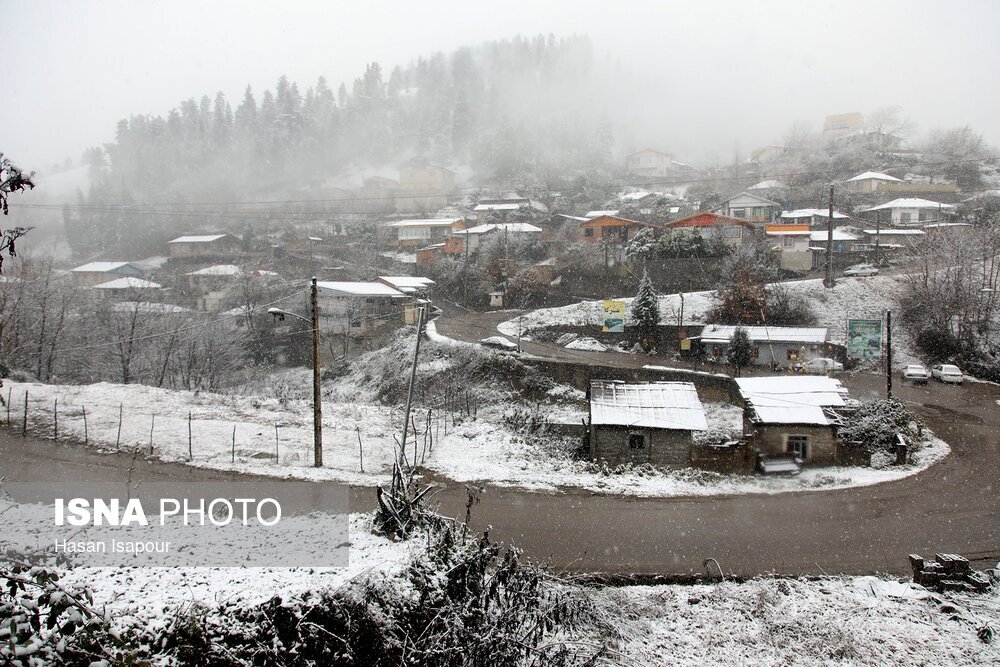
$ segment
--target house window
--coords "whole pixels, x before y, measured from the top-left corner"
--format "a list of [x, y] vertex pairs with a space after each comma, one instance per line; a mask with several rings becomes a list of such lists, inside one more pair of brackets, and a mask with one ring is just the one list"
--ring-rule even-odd
[[645, 434], [637, 432], [630, 432], [628, 436], [629, 449], [645, 449]]
[[756, 347], [752, 347], [752, 349], [751, 353], [752, 359], [756, 361], [759, 357], [759, 347], [754, 346]]
[[723, 227], [723, 233], [725, 238], [740, 238], [742, 230], [740, 226], [736, 225], [727, 225]]
[[753, 207], [752, 211], [752, 215], [754, 218], [758, 218], [763, 215], [763, 211], [762, 207]]
[[746, 208], [736, 208], [732, 210], [732, 216], [739, 218], [746, 218]]
[[585, 228], [584, 233], [585, 237], [593, 237], [594, 233], [594, 229], [592, 228]]
[[782, 247], [787, 248], [792, 248], [794, 245], [794, 239], [789, 236], [784, 236], [782, 239]]
[[899, 224], [909, 224], [911, 221], [911, 212], [900, 212], [899, 219]]
[[786, 435], [786, 451], [793, 454], [798, 458], [804, 460], [808, 460], [809, 456], [809, 437], [805, 435]]

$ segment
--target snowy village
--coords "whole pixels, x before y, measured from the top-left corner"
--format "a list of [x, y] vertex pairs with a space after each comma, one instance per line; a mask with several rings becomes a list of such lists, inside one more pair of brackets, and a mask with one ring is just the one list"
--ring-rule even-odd
[[[945, 15], [922, 2], [844, 0], [808, 13], [796, 2], [768, 0], [753, 17], [722, 0], [694, 7], [644, 2], [628, 10], [589, 3], [475, 7], [444, 0], [379, 8], [295, 1], [285, 10], [254, 4], [46, 2], [4, 7], [12, 51], [31, 54], [5, 74], [0, 178], [0, 665], [520, 665], [996, 665], [1000, 659], [1000, 137], [991, 65], [1000, 55], [990, 32], [1000, 8], [969, 2]], [[947, 62], [921, 46], [933, 40], [950, 54]]]

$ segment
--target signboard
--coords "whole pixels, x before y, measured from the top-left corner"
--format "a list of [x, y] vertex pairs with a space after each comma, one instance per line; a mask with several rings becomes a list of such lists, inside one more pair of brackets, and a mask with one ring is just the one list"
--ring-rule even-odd
[[847, 354], [849, 358], [863, 360], [882, 357], [882, 320], [848, 320]]
[[602, 301], [603, 323], [602, 331], [608, 333], [624, 333], [625, 309], [625, 301]]

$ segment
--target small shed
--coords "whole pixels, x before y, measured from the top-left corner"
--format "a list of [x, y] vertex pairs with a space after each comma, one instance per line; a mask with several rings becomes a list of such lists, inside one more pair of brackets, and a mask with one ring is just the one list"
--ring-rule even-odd
[[201, 259], [208, 258], [218, 258], [233, 257], [240, 249], [240, 240], [226, 233], [221, 234], [191, 235], [178, 237], [168, 242], [169, 256], [173, 260], [197, 258]]
[[97, 261], [76, 267], [70, 270], [76, 285], [82, 287], [91, 287], [124, 277], [130, 277], [141, 278], [144, 274], [142, 270], [127, 262], [121, 261]]
[[736, 383], [745, 402], [744, 421], [744, 433], [752, 433], [753, 443], [757, 453], [765, 456], [792, 455], [803, 463], [835, 464], [840, 457], [835, 428], [842, 423], [840, 412], [848, 409], [848, 392], [837, 379], [818, 376], [737, 378]]
[[592, 459], [614, 465], [627, 463], [684, 466], [689, 465], [694, 432], [707, 430], [707, 420], [694, 384], [690, 382], [625, 383], [621, 381], [594, 380], [590, 382], [589, 399], [589, 454]]

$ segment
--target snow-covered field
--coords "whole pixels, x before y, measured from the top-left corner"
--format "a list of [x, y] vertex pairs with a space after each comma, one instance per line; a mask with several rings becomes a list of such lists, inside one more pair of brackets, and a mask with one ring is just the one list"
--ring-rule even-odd
[[[324, 468], [312, 468], [312, 428], [310, 403], [299, 400], [162, 390], [136, 385], [97, 384], [78, 386], [7, 383], [13, 416], [22, 414], [24, 390], [29, 389], [29, 415], [34, 433], [46, 436], [52, 434], [52, 407], [59, 400], [59, 437], [84, 440], [83, 407], [87, 409], [87, 432], [90, 443], [105, 448], [115, 447], [120, 405], [123, 415], [120, 448], [148, 453], [152, 426], [155, 457], [202, 467], [272, 476], [316, 480], [335, 480], [370, 486], [387, 483], [396, 454], [395, 434], [401, 432], [401, 410], [382, 406], [344, 402], [324, 402]], [[918, 473], [948, 455], [949, 445], [933, 437], [914, 455], [915, 463], [905, 466], [812, 468], [793, 478], [769, 478], [720, 475], [693, 469], [663, 471], [647, 466], [609, 470], [572, 456], [579, 439], [549, 435], [527, 435], [504, 423], [505, 408], [484, 406], [474, 419], [432, 423], [433, 441], [425, 448], [422, 435], [417, 444], [425, 469], [455, 480], [550, 491], [573, 490], [652, 497], [788, 492], [820, 488], [831, 489], [887, 482]], [[560, 400], [539, 406], [539, 417], [554, 423], [579, 423], [586, 413], [578, 391], [556, 388]], [[738, 433], [741, 412], [732, 405], [705, 403], [711, 427]], [[191, 416], [192, 460], [188, 461], [188, 412]], [[232, 459], [232, 433], [236, 429], [235, 463]], [[275, 457], [275, 423], [278, 427], [278, 461]], [[358, 443], [359, 432], [363, 449], [364, 473]], [[408, 457], [413, 458], [413, 444], [407, 445]], [[421, 432], [425, 423], [417, 419]]]
[[622, 664], [669, 665], [680, 667], [763, 665], [996, 665], [1000, 660], [1000, 642], [985, 643], [976, 636], [979, 629], [990, 623], [995, 633], [1000, 621], [1000, 594], [937, 596], [918, 586], [866, 577], [812, 580], [757, 579], [747, 582], [697, 586], [664, 586], [600, 589], [593, 594], [621, 614], [620, 642], [617, 646]]
[[[885, 310], [894, 308], [904, 280], [897, 276], [874, 276], [861, 278], [840, 278], [833, 289], [824, 288], [821, 278], [779, 283], [789, 292], [807, 299], [817, 318], [817, 326], [829, 328], [831, 342], [846, 344], [848, 319], [880, 318]], [[585, 301], [567, 306], [533, 311], [520, 317], [522, 330], [566, 326], [600, 326], [604, 320], [600, 301]], [[705, 324], [714, 304], [713, 291], [684, 293], [684, 323], [688, 325]], [[669, 294], [660, 296], [659, 305], [662, 324], [677, 324], [681, 306], [681, 294]], [[901, 366], [910, 363], [918, 363], [908, 337], [898, 328], [894, 340], [894, 363]], [[507, 335], [517, 335], [517, 320], [500, 323], [496, 329]], [[629, 323], [631, 297], [615, 298], [626, 302], [626, 327]]]

